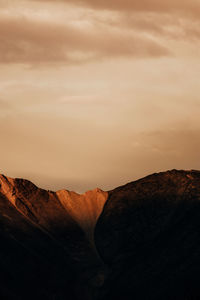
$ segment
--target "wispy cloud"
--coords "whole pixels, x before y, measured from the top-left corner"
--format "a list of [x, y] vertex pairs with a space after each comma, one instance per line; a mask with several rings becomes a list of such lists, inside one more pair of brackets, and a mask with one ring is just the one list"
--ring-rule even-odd
[[44, 21], [40, 21], [24, 17], [1, 16], [0, 23], [0, 63], [20, 63], [25, 64], [48, 63], [60, 63], [69, 64], [82, 63], [86, 61], [96, 60], [111, 57], [159, 57], [165, 55], [169, 55], [168, 49], [152, 39], [140, 36], [136, 33], [127, 33], [120, 30], [113, 30], [111, 27], [108, 31], [92, 28], [87, 30], [71, 26], [68, 24], [61, 24]]
[[[147, 12], [170, 13], [181, 13], [181, 14], [197, 16], [200, 12], [200, 2], [197, 0], [190, 0], [192, 1], [184, 0], [170, 0], [166, 1], [154, 0], [142, 0], [138, 1], [128, 0], [89, 0], [57, 0], [57, 3], [62, 2], [67, 4], [71, 3], [80, 6], [87, 6], [96, 9], [119, 11], [143, 12]], [[38, 2], [54, 2], [56, 1], [50, 0], [32, 0]]]

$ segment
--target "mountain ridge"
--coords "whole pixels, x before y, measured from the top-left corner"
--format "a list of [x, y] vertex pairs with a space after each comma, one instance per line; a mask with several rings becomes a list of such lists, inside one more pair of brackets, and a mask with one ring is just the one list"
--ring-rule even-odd
[[200, 293], [198, 281], [200, 274], [200, 236], [199, 232], [200, 224], [200, 171], [194, 170], [173, 170], [156, 173], [126, 184], [106, 192], [98, 188], [81, 194], [67, 190], [60, 190], [56, 192], [41, 189], [28, 180], [11, 178], [0, 174], [0, 238], [2, 242], [0, 249], [0, 295], [2, 299], [27, 299], [27, 294], [29, 299], [63, 300], [67, 298], [71, 300], [106, 300], [110, 299], [129, 300], [135, 299], [162, 300], [175, 299], [179, 300], [199, 299]]

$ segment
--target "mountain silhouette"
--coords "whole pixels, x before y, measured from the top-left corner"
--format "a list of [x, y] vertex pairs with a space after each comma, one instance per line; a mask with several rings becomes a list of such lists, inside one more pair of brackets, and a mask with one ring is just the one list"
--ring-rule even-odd
[[146, 300], [175, 299], [185, 300], [200, 299], [200, 171], [183, 171], [173, 170], [160, 173], [156, 173], [107, 192], [97, 189], [85, 193], [81, 195], [68, 190], [48, 191], [39, 188], [29, 181], [22, 179], [13, 179], [0, 174], [0, 237], [1, 241], [0, 254], [0, 299], [91, 300], [119, 299], [124, 300]]

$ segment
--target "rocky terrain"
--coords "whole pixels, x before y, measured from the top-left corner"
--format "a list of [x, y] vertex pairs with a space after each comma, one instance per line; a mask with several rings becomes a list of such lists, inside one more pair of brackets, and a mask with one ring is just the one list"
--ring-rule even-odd
[[107, 192], [97, 189], [85, 193], [81, 195], [71, 191], [63, 190], [55, 192], [42, 190], [27, 180], [19, 179], [12, 179], [0, 174], [0, 237], [1, 241], [0, 254], [0, 298], [2, 299], [93, 300], [119, 299], [123, 300], [138, 299], [144, 300], [177, 299], [183, 300], [200, 299], [200, 171], [181, 171], [173, 170], [161, 173], [157, 173]]

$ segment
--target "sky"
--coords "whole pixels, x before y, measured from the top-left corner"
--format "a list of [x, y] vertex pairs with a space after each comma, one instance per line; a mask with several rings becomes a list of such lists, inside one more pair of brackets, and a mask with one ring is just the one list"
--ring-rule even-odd
[[43, 188], [54, 190], [67, 189], [82, 192], [97, 187], [108, 190], [152, 173], [172, 169], [200, 169], [200, 17], [200, 0], [34, 0], [0, 0], [0, 172], [11, 177], [27, 178]]

